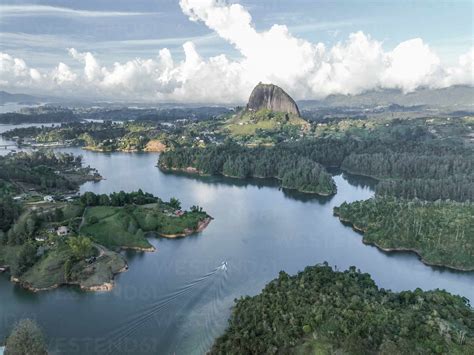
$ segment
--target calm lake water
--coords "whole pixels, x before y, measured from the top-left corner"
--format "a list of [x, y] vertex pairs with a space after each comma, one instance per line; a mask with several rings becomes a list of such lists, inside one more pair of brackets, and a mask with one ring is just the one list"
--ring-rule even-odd
[[[82, 151], [74, 148], [62, 150], [84, 155], [84, 163], [97, 168], [106, 180], [83, 185], [80, 192], [108, 193], [121, 190], [128, 191], [139, 189], [155, 194], [166, 200], [173, 196], [179, 198], [185, 208], [197, 203], [215, 218], [205, 231], [196, 235], [180, 239], [150, 239], [157, 249], [155, 253], [125, 252], [130, 269], [116, 278], [116, 287], [109, 293], [85, 293], [73, 288], [64, 288], [44, 293], [32, 294], [10, 283], [5, 275], [0, 277], [0, 339], [5, 337], [16, 320], [27, 317], [36, 319], [47, 335], [53, 353], [76, 354], [108, 353], [113, 354], [204, 354], [214, 340], [225, 329], [234, 299], [246, 295], [255, 295], [282, 270], [293, 274], [309, 265], [314, 265], [325, 261], [341, 270], [353, 265], [370, 274], [380, 287], [398, 291], [419, 288], [426, 290], [441, 288], [474, 300], [474, 274], [435, 269], [424, 265], [413, 254], [386, 254], [362, 243], [360, 235], [341, 223], [332, 214], [333, 207], [347, 201], [366, 199], [373, 195], [373, 181], [335, 172], [338, 194], [332, 197], [322, 198], [279, 190], [276, 182], [259, 180], [245, 181], [211, 177], [207, 178], [165, 174], [155, 167], [158, 154], [118, 153], [108, 154]], [[227, 271], [218, 268], [224, 260], [228, 263]]]

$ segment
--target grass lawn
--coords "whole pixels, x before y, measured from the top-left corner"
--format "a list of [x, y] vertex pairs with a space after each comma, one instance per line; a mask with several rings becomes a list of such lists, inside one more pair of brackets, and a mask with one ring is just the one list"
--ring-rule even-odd
[[187, 212], [183, 215], [179, 217], [169, 216], [162, 212], [148, 208], [139, 207], [134, 210], [133, 214], [142, 230], [148, 232], [152, 231], [164, 234], [177, 234], [182, 233], [187, 229], [196, 229], [199, 222], [208, 216], [205, 212]]
[[[124, 208], [105, 206], [89, 207], [85, 214], [85, 222], [80, 230], [80, 233], [91, 237], [96, 242], [109, 248], [127, 247], [130, 248], [148, 248], [152, 247], [145, 237], [143, 231], [140, 231], [137, 223], [133, 217]], [[96, 217], [98, 221], [94, 224], [91, 220], [92, 215]]]
[[103, 206], [91, 207], [86, 210], [85, 217], [85, 221], [79, 233], [90, 236], [96, 242], [107, 247], [113, 247], [148, 248], [152, 246], [145, 237], [143, 233], [150, 232], [155, 232], [159, 234], [179, 234], [184, 233], [188, 230], [195, 230], [201, 220], [207, 217], [206, 212], [186, 212], [181, 217], [174, 216], [173, 211], [155, 208], [156, 205], [148, 205], [144, 206], [133, 206], [121, 207]]

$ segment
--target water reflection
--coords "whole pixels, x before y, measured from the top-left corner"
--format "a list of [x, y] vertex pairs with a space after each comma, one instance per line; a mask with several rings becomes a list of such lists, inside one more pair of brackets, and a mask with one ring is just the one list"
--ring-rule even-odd
[[221, 186], [238, 187], [256, 187], [257, 189], [268, 188], [275, 188], [282, 192], [285, 197], [302, 202], [317, 202], [323, 205], [329, 202], [333, 197], [333, 195], [327, 196], [322, 196], [317, 194], [305, 193], [297, 191], [297, 190], [282, 188], [279, 180], [271, 178], [244, 178], [246, 179], [220, 176], [211, 176], [201, 175], [183, 172], [162, 172], [162, 174], [201, 182], [207, 185], [217, 187]]
[[[21, 289], [9, 282], [6, 276], [0, 276], [0, 340], [5, 337], [14, 321], [26, 316], [37, 319], [49, 337], [53, 351], [69, 354], [94, 354], [109, 350], [117, 354], [177, 353], [182, 354], [204, 354], [227, 325], [227, 321], [234, 298], [258, 293], [281, 269], [293, 274], [309, 265], [314, 265], [326, 261], [342, 270], [352, 265], [370, 274], [380, 287], [397, 291], [419, 288], [426, 290], [441, 288], [474, 300], [474, 275], [430, 268], [421, 263], [414, 255], [386, 254], [373, 247], [362, 244], [360, 236], [333, 216], [333, 207], [345, 201], [363, 200], [373, 196], [373, 185], [370, 180], [336, 172], [334, 177], [338, 190], [335, 196], [324, 198], [279, 189], [278, 181], [257, 179], [245, 180], [187, 175], [163, 174], [156, 166], [158, 155], [121, 153], [105, 154], [71, 148], [62, 150], [83, 155], [85, 164], [97, 168], [106, 180], [82, 185], [81, 190], [103, 193], [141, 189], [166, 199], [176, 195], [185, 207], [198, 203], [215, 218], [206, 230], [191, 237], [178, 239], [151, 238], [150, 242], [158, 249], [153, 253], [122, 252], [129, 262], [129, 270], [117, 276], [115, 289], [107, 293], [85, 293], [73, 288], [63, 288], [48, 292], [34, 294]], [[216, 274], [191, 287], [197, 281], [217, 268], [224, 260], [228, 262], [228, 269], [225, 276]], [[109, 337], [115, 330], [119, 331], [120, 347], [111, 346]], [[135, 331], [131, 336], [121, 336], [129, 331]]]
[[376, 179], [370, 177], [351, 174], [346, 172], [342, 172], [343, 176], [344, 179], [350, 184], [355, 187], [368, 188], [374, 190], [378, 182]]

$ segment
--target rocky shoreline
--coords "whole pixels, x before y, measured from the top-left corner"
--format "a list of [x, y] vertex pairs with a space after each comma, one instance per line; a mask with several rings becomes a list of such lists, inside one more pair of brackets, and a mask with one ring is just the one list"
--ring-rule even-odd
[[106, 249], [102, 246], [98, 246], [100, 254], [97, 258], [97, 261], [92, 264], [88, 264], [82, 261], [78, 264], [80, 268], [76, 270], [76, 275], [75, 280], [66, 280], [62, 278], [56, 282], [51, 282], [51, 284], [45, 283], [44, 287], [35, 286], [31, 281], [27, 281], [29, 277], [17, 277], [11, 276], [10, 281], [17, 284], [23, 288], [34, 293], [53, 290], [63, 286], [75, 286], [84, 291], [109, 291], [113, 289], [115, 276], [128, 270], [128, 264], [124, 257], [112, 251]]
[[111, 279], [100, 284], [87, 286], [80, 282], [75, 281], [58, 283], [52, 285], [47, 287], [42, 288], [34, 287], [30, 283], [23, 281], [16, 277], [11, 276], [10, 281], [20, 286], [25, 289], [34, 293], [46, 291], [50, 291], [64, 286], [78, 286], [81, 290], [86, 291], [98, 292], [99, 291], [111, 291], [114, 287], [115, 284], [114, 281], [115, 276], [128, 270], [128, 265], [125, 261], [125, 266], [119, 270], [112, 273], [112, 277]]
[[126, 246], [122, 246], [118, 249], [123, 250], [129, 250], [145, 252], [155, 252], [156, 250], [157, 249], [153, 246], [147, 248], [141, 247], [134, 247]]

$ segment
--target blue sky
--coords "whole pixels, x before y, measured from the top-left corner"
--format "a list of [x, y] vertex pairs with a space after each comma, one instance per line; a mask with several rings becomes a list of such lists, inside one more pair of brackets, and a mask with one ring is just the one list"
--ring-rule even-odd
[[[183, 55], [181, 46], [186, 40], [193, 39], [200, 54], [206, 57], [223, 53], [236, 57], [240, 55], [228, 43], [218, 37], [202, 23], [191, 22], [183, 13], [177, 1], [167, 0], [147, 0], [15, 1], [3, 0], [0, 15], [1, 51], [23, 58], [31, 65], [40, 68], [49, 67], [60, 61], [70, 62], [70, 66], [78, 64], [67, 58], [66, 47], [73, 47], [81, 51], [92, 51], [105, 64], [141, 57], [154, 57], [162, 47], [168, 47], [177, 59]], [[373, 1], [351, 0], [340, 1], [297, 0], [285, 1], [265, 0], [251, 1], [231, 1], [243, 5], [251, 12], [256, 30], [266, 30], [274, 24], [285, 24], [295, 36], [314, 42], [322, 42], [328, 45], [345, 40], [349, 33], [361, 30], [379, 41], [383, 41], [385, 49], [391, 49], [399, 42], [419, 36], [436, 51], [443, 61], [453, 63], [474, 44], [473, 1], [451, 1], [429, 0], [417, 1], [401, 0], [393, 1], [379, 0]], [[57, 11], [49, 7], [73, 9], [78, 11]]]
[[287, 0], [92, 0], [70, 1], [61, 0], [27, 1], [2, 0], [0, 7], [0, 88], [16, 91], [60, 93], [66, 95], [90, 95], [103, 98], [132, 97], [158, 100], [213, 102], [242, 102], [258, 81], [272, 82], [283, 86], [297, 98], [318, 98], [333, 94], [355, 94], [374, 89], [395, 88], [408, 92], [424, 87], [440, 88], [455, 85], [474, 85], [474, 2], [470, 0], [396, 0]]

